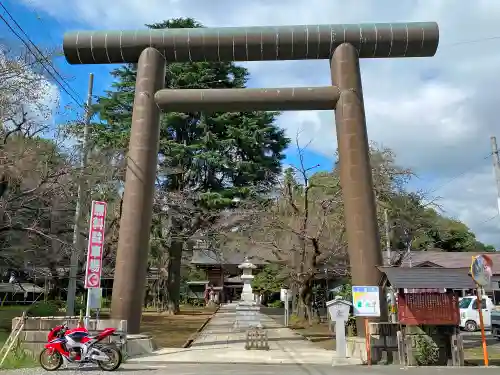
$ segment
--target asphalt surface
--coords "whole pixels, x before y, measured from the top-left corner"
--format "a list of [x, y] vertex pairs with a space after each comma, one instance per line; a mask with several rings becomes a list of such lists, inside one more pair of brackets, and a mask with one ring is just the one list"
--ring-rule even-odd
[[[130, 365], [125, 364], [113, 374], [172, 375], [246, 375], [363, 375], [367, 374], [386, 375], [397, 374], [414, 375], [471, 374], [471, 367], [439, 367], [402, 368], [398, 366], [338, 366], [334, 367], [323, 365], [250, 365], [236, 364], [232, 365], [216, 364], [175, 364], [146, 366]], [[62, 374], [73, 375], [98, 375], [111, 374], [92, 368], [82, 369], [62, 369], [58, 371]], [[23, 369], [21, 370], [0, 370], [0, 375], [39, 375], [48, 373], [41, 369]], [[494, 374], [499, 374], [499, 367], [491, 367], [487, 368], [475, 367], [473, 373]]]
[[[473, 348], [482, 346], [481, 336], [481, 332], [468, 333], [470, 332], [462, 332], [462, 335], [465, 349]], [[491, 335], [488, 330], [486, 333], [486, 339], [488, 347], [490, 351], [500, 352], [500, 340]]]

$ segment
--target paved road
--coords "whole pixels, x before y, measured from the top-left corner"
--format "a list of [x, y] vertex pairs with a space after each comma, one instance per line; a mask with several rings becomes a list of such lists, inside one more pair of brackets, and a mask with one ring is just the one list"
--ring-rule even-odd
[[[480, 347], [482, 346], [481, 337], [481, 332], [476, 332], [472, 333], [464, 332], [462, 335], [464, 343], [464, 346], [466, 349], [471, 348]], [[499, 352], [500, 350], [500, 340], [499, 340], [493, 336], [488, 332], [486, 332], [486, 337], [488, 349], [492, 351]]]
[[[335, 367], [323, 365], [256, 365], [240, 364], [226, 365], [204, 364], [171, 364], [151, 366], [126, 364], [113, 374], [143, 375], [214, 375], [394, 375], [398, 374], [413, 375], [467, 375], [472, 372], [470, 367], [456, 368], [451, 367], [435, 368], [430, 367], [412, 368], [401, 368], [397, 366], [375, 366], [371, 367], [361, 366], [354, 367], [350, 366]], [[0, 370], [0, 375], [37, 375], [48, 374], [43, 369], [24, 369], [22, 370]], [[107, 373], [92, 369], [82, 369], [80, 370], [60, 370], [63, 375], [103, 375]], [[477, 374], [498, 374], [500, 368], [496, 367], [485, 368], [475, 367], [473, 372]]]

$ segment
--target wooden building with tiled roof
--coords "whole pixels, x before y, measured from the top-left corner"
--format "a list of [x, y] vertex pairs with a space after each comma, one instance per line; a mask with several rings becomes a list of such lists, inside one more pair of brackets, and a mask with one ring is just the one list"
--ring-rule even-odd
[[484, 288], [486, 293], [491, 297], [496, 304], [500, 304], [500, 252], [483, 253], [475, 252], [454, 252], [432, 251], [414, 251], [405, 254], [399, 267], [378, 267], [396, 287], [406, 288], [410, 288], [414, 285], [426, 285], [425, 288], [450, 288], [450, 285], [454, 285], [453, 289], [459, 291], [464, 295], [472, 293], [475, 285], [470, 275], [470, 268], [473, 257], [482, 254], [486, 254], [493, 260], [493, 274], [490, 286]]

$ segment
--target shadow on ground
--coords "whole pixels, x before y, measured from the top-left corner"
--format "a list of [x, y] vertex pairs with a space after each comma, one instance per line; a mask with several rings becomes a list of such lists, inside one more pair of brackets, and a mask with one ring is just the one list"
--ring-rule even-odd
[[[220, 345], [229, 344], [246, 343], [246, 339], [243, 339], [239, 340], [233, 340], [217, 341], [203, 342], [194, 343], [190, 346], [192, 347], [198, 347], [207, 346]], [[269, 337], [268, 342], [293, 341], [301, 341], [305, 338], [297, 336], [299, 337], [288, 338], [290, 337], [280, 338], [270, 338]]]

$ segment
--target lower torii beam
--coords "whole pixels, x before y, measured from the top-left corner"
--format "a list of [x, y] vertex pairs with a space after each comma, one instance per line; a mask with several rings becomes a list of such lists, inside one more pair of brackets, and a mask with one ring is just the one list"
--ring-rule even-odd
[[340, 96], [340, 90], [334, 86], [328, 87], [273, 88], [229, 89], [169, 89], [159, 90], [155, 95], [155, 101], [163, 111], [189, 112], [195, 110], [200, 111], [220, 111], [231, 112], [250, 111], [321, 110], [333, 110]]

